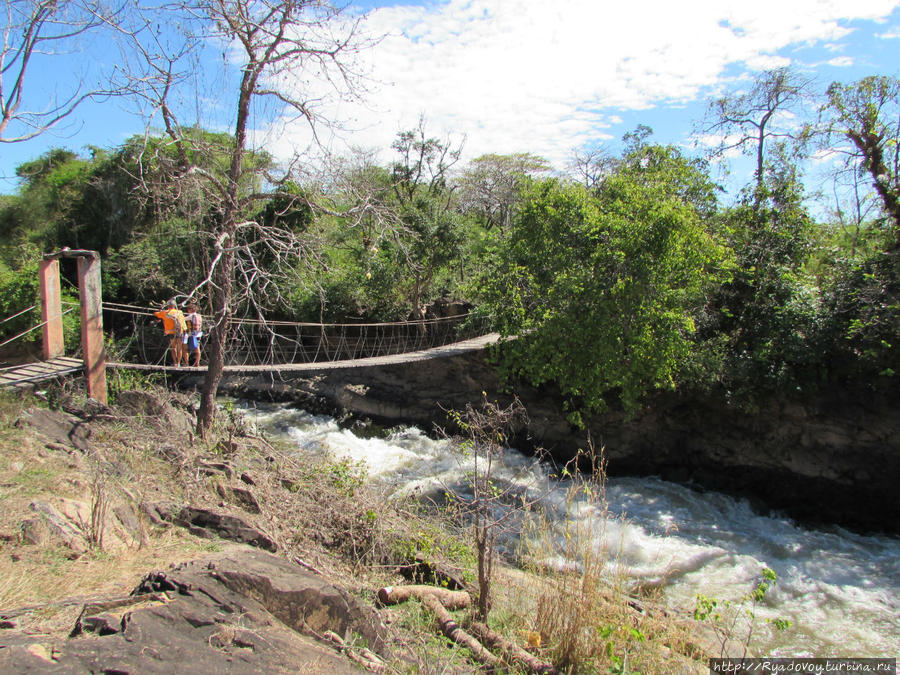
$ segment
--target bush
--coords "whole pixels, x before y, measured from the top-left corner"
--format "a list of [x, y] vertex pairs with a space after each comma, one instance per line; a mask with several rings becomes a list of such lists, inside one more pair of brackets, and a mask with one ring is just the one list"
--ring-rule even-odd
[[[37, 250], [31, 250], [28, 257], [15, 267], [0, 262], [0, 319], [5, 319], [33, 305], [33, 309], [7, 321], [0, 325], [0, 343], [41, 324], [41, 316], [38, 261]], [[66, 350], [71, 352], [77, 349], [80, 344], [80, 313], [76, 310], [63, 315], [63, 325]], [[42, 332], [38, 328], [23, 335], [5, 347], [3, 352], [14, 353], [24, 345], [28, 349], [33, 349], [42, 342]], [[63, 288], [61, 295], [64, 312], [79, 303], [78, 294]]]

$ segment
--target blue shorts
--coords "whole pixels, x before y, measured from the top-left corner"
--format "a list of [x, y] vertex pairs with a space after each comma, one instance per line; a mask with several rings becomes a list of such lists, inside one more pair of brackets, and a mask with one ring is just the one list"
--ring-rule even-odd
[[199, 350], [199, 337], [193, 334], [188, 335], [187, 342], [186, 341], [188, 351], [195, 351]]

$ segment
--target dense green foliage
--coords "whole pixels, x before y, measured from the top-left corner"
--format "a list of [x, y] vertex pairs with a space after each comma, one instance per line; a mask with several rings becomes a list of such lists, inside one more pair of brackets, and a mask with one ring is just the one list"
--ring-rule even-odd
[[[547, 162], [530, 154], [484, 155], [459, 168], [460, 148], [426, 134], [424, 122], [395, 138], [393, 161], [383, 165], [364, 155], [343, 160], [317, 181], [266, 184], [262, 177], [273, 161], [264, 153], [247, 154], [235, 239], [236, 253], [263, 270], [280, 270], [252, 291], [235, 296], [234, 312], [309, 321], [397, 320], [427, 315], [429, 303], [443, 296], [471, 301], [509, 340], [499, 354], [506, 374], [554, 385], [567, 397], [571, 419], [612, 404], [635, 410], [656, 390], [679, 388], [722, 397], [749, 409], [771, 395], [804, 395], [839, 382], [888, 386], [900, 368], [900, 273], [898, 81], [881, 77], [829, 88], [817, 123], [800, 139], [842, 149], [854, 192], [831, 220], [816, 222], [802, 183], [802, 148], [781, 142], [757, 148], [763, 166], [734, 203], [723, 204], [706, 164], [673, 147], [655, 145], [646, 126], [626, 136], [622, 156], [602, 156], [586, 182], [550, 175]], [[163, 138], [134, 138], [109, 151], [93, 150], [87, 157], [59, 148], [19, 167], [19, 193], [0, 199], [0, 309], [5, 317], [34, 302], [38, 253], [66, 247], [99, 249], [103, 258], [105, 300], [155, 305], [165, 298], [196, 293], [203, 303], [223, 204], [202, 186], [224, 176], [234, 144], [231, 136], [191, 128], [188, 162]], [[35, 322], [33, 313], [3, 325], [7, 337]], [[252, 268], [237, 266], [235, 284], [251, 283]], [[278, 237], [291, 237], [291, 247], [280, 247]]]
[[702, 306], [705, 290], [726, 278], [728, 254], [703, 226], [711, 210], [713, 187], [702, 172], [673, 148], [652, 146], [635, 149], [593, 193], [581, 185], [550, 179], [535, 182], [523, 197], [521, 212], [506, 242], [495, 250], [493, 263], [477, 283], [503, 334], [521, 336], [504, 350], [509, 363], [535, 382], [555, 381], [573, 400], [575, 417], [582, 404], [591, 409], [601, 408], [610, 389], [619, 393], [626, 406], [636, 406], [648, 389], [674, 386], [679, 367], [690, 355], [696, 308]]

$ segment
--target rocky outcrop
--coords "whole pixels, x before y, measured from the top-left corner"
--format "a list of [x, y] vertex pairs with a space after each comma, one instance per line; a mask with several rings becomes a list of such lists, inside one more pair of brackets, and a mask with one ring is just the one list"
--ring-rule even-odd
[[[616, 411], [587, 421], [594, 444], [604, 447], [609, 475], [654, 475], [728, 493], [748, 496], [761, 509], [779, 509], [806, 521], [837, 523], [864, 530], [900, 531], [900, 503], [895, 493], [900, 477], [900, 420], [894, 400], [859, 392], [835, 391], [805, 402], [773, 401], [753, 415], [730, 408], [722, 401], [659, 395], [644, 412], [631, 419]], [[446, 411], [479, 404], [484, 392], [492, 399], [508, 399], [483, 351], [446, 358], [395, 365], [323, 371], [315, 375], [282, 373], [259, 376], [227, 376], [220, 390], [249, 398], [291, 401], [306, 409], [384, 425], [415, 424], [426, 430], [449, 425]], [[529, 426], [515, 441], [521, 449], [545, 448], [556, 462], [564, 463], [586, 446], [587, 432], [567, 423], [558, 398], [551, 390], [516, 385], [515, 391], [528, 408]]]
[[61, 641], [8, 629], [0, 631], [0, 672], [214, 673], [286, 672], [350, 673], [362, 671], [323, 641], [329, 637], [339, 644], [353, 637], [356, 644], [366, 643], [371, 650], [383, 650], [384, 629], [375, 611], [360, 604], [353, 596], [316, 575], [277, 556], [255, 550], [241, 550], [179, 565], [168, 571], [148, 574], [129, 598], [96, 599], [85, 605], [68, 638]]
[[24, 425], [32, 428], [45, 439], [51, 447], [68, 450], [77, 450], [84, 453], [90, 450], [90, 440], [91, 432], [89, 427], [81, 418], [61, 411], [57, 411], [44, 408], [33, 407], [27, 409], [15, 424], [20, 427]]

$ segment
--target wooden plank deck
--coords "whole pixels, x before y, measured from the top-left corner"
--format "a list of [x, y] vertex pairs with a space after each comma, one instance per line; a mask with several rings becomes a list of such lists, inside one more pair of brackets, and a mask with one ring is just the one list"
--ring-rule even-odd
[[0, 387], [17, 387], [78, 372], [83, 371], [83, 360], [66, 357], [58, 357], [50, 360], [34, 362], [14, 366], [0, 370]]

